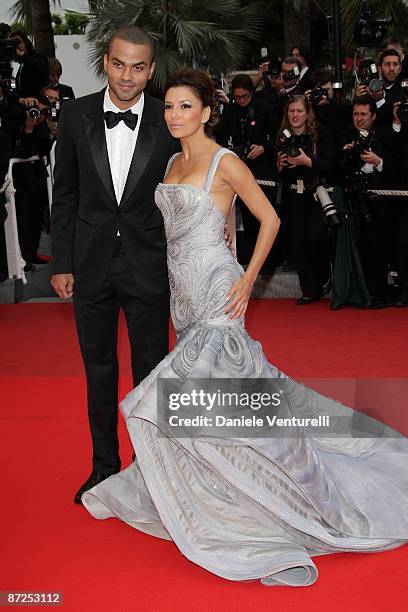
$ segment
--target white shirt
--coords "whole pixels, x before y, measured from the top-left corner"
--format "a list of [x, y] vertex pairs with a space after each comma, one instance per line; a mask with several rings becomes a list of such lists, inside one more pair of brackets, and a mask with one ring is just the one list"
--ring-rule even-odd
[[[110, 166], [113, 185], [117, 202], [119, 206], [125, 186], [137, 139], [144, 106], [144, 95], [143, 91], [138, 102], [128, 110], [138, 115], [138, 121], [135, 129], [131, 130], [122, 120], [115, 127], [108, 129], [105, 122], [105, 135]], [[105, 92], [104, 101], [104, 111], [125, 112], [114, 105], [108, 93], [108, 87]]]

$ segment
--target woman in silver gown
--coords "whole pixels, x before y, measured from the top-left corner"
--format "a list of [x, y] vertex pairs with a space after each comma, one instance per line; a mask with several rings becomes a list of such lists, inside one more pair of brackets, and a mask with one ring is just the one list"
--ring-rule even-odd
[[[295, 417], [329, 415], [351, 421], [356, 412], [295, 382], [267, 361], [260, 344], [249, 337], [244, 326], [244, 315], [254, 281], [280, 227], [276, 214], [244, 163], [228, 150], [219, 147], [204, 132], [212, 113], [213, 87], [208, 75], [192, 69], [183, 69], [171, 77], [166, 90], [165, 116], [170, 132], [181, 141], [183, 151], [170, 159], [164, 182], [157, 186], [156, 202], [163, 216], [167, 238], [172, 320], [178, 337], [173, 351], [120, 403], [137, 458], [125, 469], [83, 494], [82, 503], [96, 519], [115, 517], [146, 533], [173, 541], [185, 557], [217, 575], [230, 580], [259, 580], [266, 585], [304, 586], [313, 584], [318, 576], [313, 556], [344, 551], [380, 551], [403, 545], [408, 539], [408, 439], [384, 426], [382, 437], [319, 436], [298, 424], [288, 436], [241, 437], [208, 435], [180, 437], [163, 428], [158, 418], [157, 383], [164, 378], [187, 382], [191, 379], [283, 379], [289, 391], [288, 413]], [[262, 225], [249, 269], [244, 272], [224, 241], [224, 225], [236, 192]]]

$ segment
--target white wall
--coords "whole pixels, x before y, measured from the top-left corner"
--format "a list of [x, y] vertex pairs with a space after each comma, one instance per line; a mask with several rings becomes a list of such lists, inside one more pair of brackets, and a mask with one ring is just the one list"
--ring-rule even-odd
[[88, 62], [88, 58], [90, 46], [84, 36], [78, 35], [65, 35], [63, 36], [55, 36], [54, 39], [56, 47], [56, 56], [62, 64], [63, 72], [61, 79], [61, 83], [69, 85], [73, 88], [76, 98], [99, 90], [105, 85], [105, 81], [96, 77]]

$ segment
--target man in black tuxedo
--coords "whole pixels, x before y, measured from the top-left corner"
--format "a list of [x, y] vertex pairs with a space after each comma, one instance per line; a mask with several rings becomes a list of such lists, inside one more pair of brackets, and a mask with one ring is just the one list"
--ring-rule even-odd
[[118, 373], [117, 342], [119, 309], [123, 307], [128, 327], [134, 385], [138, 384], [168, 352], [168, 312], [169, 292], [166, 259], [166, 243], [162, 217], [154, 201], [155, 188], [163, 178], [168, 159], [178, 148], [178, 143], [171, 138], [164, 121], [163, 104], [143, 91], [154, 70], [152, 38], [144, 31], [134, 25], [116, 30], [110, 40], [104, 64], [108, 79], [108, 88], [98, 93], [65, 103], [60, 117], [56, 151], [56, 161], [52, 213], [52, 240], [53, 268], [52, 285], [59, 296], [66, 299], [73, 296], [78, 335], [87, 378], [89, 420], [93, 445], [93, 472], [76, 494], [74, 501], [79, 504], [84, 492], [120, 469], [117, 428], [118, 402]]

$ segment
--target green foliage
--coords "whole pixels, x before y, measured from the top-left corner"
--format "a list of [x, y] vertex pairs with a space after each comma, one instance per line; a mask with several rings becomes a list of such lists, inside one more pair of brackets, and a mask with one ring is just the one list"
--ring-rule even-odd
[[99, 74], [103, 71], [102, 60], [108, 38], [114, 29], [123, 25], [139, 25], [147, 30], [155, 41], [157, 47], [156, 68], [153, 79], [157, 90], [163, 89], [168, 74], [180, 65], [191, 65], [208, 70], [214, 74], [225, 73], [238, 67], [245, 57], [249, 43], [259, 39], [262, 32], [263, 18], [257, 3], [238, 0], [174, 0], [170, 2], [163, 0], [120, 0], [114, 3], [108, 0], [94, 1], [88, 36], [93, 48], [89, 59]]
[[64, 16], [57, 14], [53, 14], [52, 17], [53, 31], [55, 35], [64, 35], [85, 34], [86, 27], [89, 22], [89, 18], [85, 15], [71, 12], [67, 12]]

